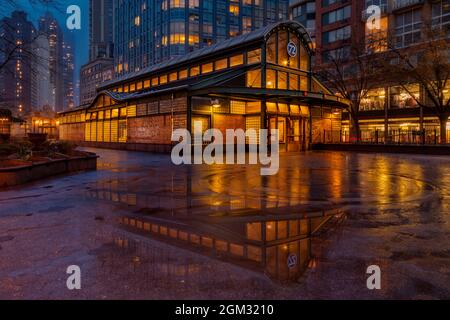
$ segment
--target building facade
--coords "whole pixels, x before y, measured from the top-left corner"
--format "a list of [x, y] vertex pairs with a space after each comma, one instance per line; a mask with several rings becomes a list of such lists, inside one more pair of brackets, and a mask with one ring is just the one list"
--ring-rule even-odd
[[[440, 126], [439, 119], [433, 111], [433, 104], [426, 95], [423, 86], [413, 81], [406, 86], [399, 83], [399, 79], [393, 79], [386, 75], [386, 79], [375, 88], [371, 89], [360, 105], [360, 120], [362, 139], [364, 141], [379, 143], [387, 142], [402, 143], [440, 143]], [[388, 0], [365, 0], [365, 9], [374, 4], [381, 8], [381, 17], [380, 28], [375, 30], [375, 34], [365, 28], [366, 46], [370, 46], [379, 39], [387, 39], [391, 35], [392, 46], [397, 50], [407, 55], [420, 57], [423, 52], [421, 43], [427, 40], [426, 30], [431, 27], [447, 36], [447, 41], [450, 41], [450, 0], [400, 0], [396, 1]], [[388, 51], [387, 46], [377, 45], [374, 54], [379, 56]], [[348, 117], [344, 116], [343, 130], [346, 137], [350, 131]], [[445, 100], [450, 98], [450, 78], [443, 92]], [[367, 12], [363, 11], [361, 17], [362, 24], [366, 25]], [[447, 142], [450, 138], [450, 121], [447, 125]], [[419, 105], [418, 101], [422, 104], [430, 108], [423, 108]], [[396, 63], [393, 59], [390, 63]]]
[[52, 108], [57, 112], [64, 110], [64, 57], [64, 43], [63, 34], [60, 26], [56, 19], [49, 13], [47, 13], [39, 19], [39, 32], [47, 37], [49, 44], [49, 59], [50, 81], [50, 86], [53, 97], [53, 101]]
[[64, 91], [63, 110], [71, 109], [75, 107], [74, 80], [75, 62], [74, 60], [75, 58], [73, 45], [70, 42], [66, 41], [63, 44], [63, 85]]
[[[22, 116], [31, 111], [33, 106], [36, 102], [36, 89], [32, 80], [36, 76], [32, 75], [35, 71], [33, 63], [34, 61], [32, 52], [33, 50], [32, 43], [37, 34], [33, 24], [29, 21], [25, 12], [19, 11], [14, 11], [10, 17], [6, 17], [0, 20], [0, 55], [0, 63], [2, 66], [0, 70], [0, 107], [9, 109], [16, 116]], [[18, 46], [24, 46], [18, 50]]]
[[91, 103], [96, 96], [98, 87], [104, 82], [110, 80], [114, 77], [113, 40], [113, 0], [90, 0], [90, 15], [89, 19], [90, 23], [89, 28], [90, 39], [89, 50], [89, 62], [81, 67], [80, 74], [80, 105], [86, 105]]
[[171, 140], [173, 129], [184, 128], [192, 132], [195, 124], [200, 125], [202, 131], [212, 128], [218, 129], [225, 135], [226, 129], [255, 129], [278, 129], [281, 151], [296, 151], [308, 149], [316, 136], [324, 130], [330, 130], [340, 124], [340, 110], [347, 102], [333, 95], [313, 77], [311, 67], [312, 41], [304, 27], [295, 21], [275, 23], [255, 31], [153, 66], [103, 84], [92, 104], [87, 107], [60, 114], [60, 139], [93, 146], [148, 151], [170, 151], [173, 145]]
[[113, 79], [114, 75], [114, 63], [113, 59], [109, 58], [97, 58], [85, 65], [81, 67], [80, 86], [80, 105], [87, 105], [91, 103], [97, 95], [97, 91], [99, 87], [102, 83]]
[[153, 64], [168, 60], [173, 57], [185, 55], [193, 51], [260, 28], [274, 22], [288, 19], [288, 0], [162, 0], [114, 0], [114, 21], [115, 69], [117, 78], [125, 74], [139, 71]]
[[98, 58], [112, 58], [114, 53], [113, 38], [113, 0], [90, 0], [89, 5], [89, 61], [92, 61]]
[[315, 41], [316, 21], [316, 0], [290, 0], [290, 19], [297, 21], [307, 28], [307, 30], [310, 34], [313, 41]]

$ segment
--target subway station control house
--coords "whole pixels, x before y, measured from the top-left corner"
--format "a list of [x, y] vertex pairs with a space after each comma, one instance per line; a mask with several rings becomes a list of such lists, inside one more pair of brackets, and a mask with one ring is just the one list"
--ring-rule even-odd
[[192, 129], [197, 121], [201, 122], [203, 130], [214, 128], [221, 130], [225, 136], [225, 129], [279, 129], [280, 151], [297, 151], [306, 150], [326, 132], [339, 132], [341, 112], [347, 101], [332, 94], [314, 78], [311, 72], [311, 60], [313, 53], [313, 45], [307, 32], [301, 24], [293, 21], [286, 21], [273, 24], [253, 32], [242, 35], [147, 68], [103, 84], [91, 105], [59, 114], [60, 120], [60, 139], [90, 146], [145, 151], [170, 152], [173, 145], [171, 139], [173, 130], [180, 128]]

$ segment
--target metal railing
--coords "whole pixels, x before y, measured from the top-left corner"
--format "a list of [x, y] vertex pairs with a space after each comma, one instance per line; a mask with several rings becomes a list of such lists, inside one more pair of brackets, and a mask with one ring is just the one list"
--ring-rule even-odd
[[[313, 143], [315, 144], [319, 143], [330, 144], [342, 143], [381, 144], [415, 145], [435, 145], [440, 144], [440, 133], [439, 129], [412, 130], [394, 129], [388, 132], [387, 137], [384, 131], [378, 130], [361, 130], [359, 142], [356, 135], [351, 134], [347, 131], [336, 131], [324, 130], [321, 132], [315, 132], [313, 136]], [[447, 142], [450, 143], [450, 130], [447, 130]]]

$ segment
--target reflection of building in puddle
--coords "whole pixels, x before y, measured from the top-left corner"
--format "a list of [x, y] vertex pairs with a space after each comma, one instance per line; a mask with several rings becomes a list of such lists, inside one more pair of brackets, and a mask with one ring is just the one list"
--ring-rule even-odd
[[[162, 180], [157, 186], [135, 184], [119, 179], [114, 179], [96, 183], [85, 193], [88, 198], [96, 199], [134, 207], [142, 212], [151, 211], [151, 213], [167, 211], [177, 214], [205, 214], [210, 215], [214, 213], [224, 214], [228, 213], [239, 214], [245, 214], [249, 211], [280, 210], [285, 211], [286, 207], [296, 211], [306, 206], [308, 202], [303, 199], [299, 192], [291, 192], [292, 188], [284, 191], [276, 192], [278, 186], [274, 186], [267, 192], [269, 188], [262, 183], [244, 188], [233, 185], [224, 190], [215, 187], [221, 183], [211, 182], [207, 185], [200, 186], [201, 182], [196, 179], [185, 180], [178, 178], [173, 181], [165, 181], [164, 178], [154, 177], [155, 181]], [[283, 183], [289, 185], [288, 180]]]
[[[332, 211], [289, 219], [279, 219], [260, 218], [260, 220], [248, 220], [244, 221], [234, 218], [221, 218], [216, 221], [183, 221], [163, 222], [158, 219], [152, 219], [137, 217], [120, 217], [120, 223], [132, 230], [149, 235], [161, 241], [177, 246], [214, 256], [239, 265], [267, 273], [270, 277], [280, 280], [295, 280], [304, 271], [311, 259], [311, 238], [328, 222], [334, 218], [339, 218], [343, 215], [337, 211]], [[123, 243], [118, 242], [118, 246], [123, 246]]]

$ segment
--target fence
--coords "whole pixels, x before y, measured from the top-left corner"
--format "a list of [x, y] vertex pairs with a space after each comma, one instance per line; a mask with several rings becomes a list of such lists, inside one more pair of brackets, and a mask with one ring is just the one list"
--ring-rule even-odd
[[[368, 144], [383, 144], [416, 145], [418, 144], [431, 145], [440, 143], [440, 132], [438, 129], [414, 130], [392, 129], [394, 130], [389, 130], [387, 137], [385, 137], [385, 132], [380, 130], [361, 130], [361, 138], [359, 143]], [[335, 131], [323, 130], [323, 132], [316, 132], [313, 138], [313, 143], [323, 143], [327, 144], [342, 143], [357, 143], [357, 137], [352, 135], [347, 131]], [[450, 142], [450, 130], [447, 130], [447, 142]]]

